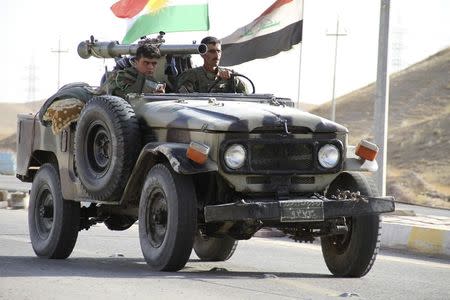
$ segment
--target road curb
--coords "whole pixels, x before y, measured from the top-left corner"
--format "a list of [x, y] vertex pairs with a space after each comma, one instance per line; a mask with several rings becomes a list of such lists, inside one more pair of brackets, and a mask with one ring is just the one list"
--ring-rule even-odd
[[[381, 240], [381, 248], [399, 250], [435, 257], [439, 257], [450, 258], [450, 229], [448, 225], [424, 224], [418, 225], [411, 222], [403, 224], [397, 222], [398, 218], [394, 218], [384, 217], [382, 221]], [[264, 227], [255, 234], [254, 237], [267, 238], [281, 237], [285, 234], [277, 229]], [[320, 244], [320, 240], [316, 239], [313, 244]], [[401, 216], [399, 221], [405, 221]]]
[[381, 248], [386, 248], [402, 250], [434, 256], [450, 257], [450, 230], [442, 228], [436, 228], [413, 225], [383, 222], [382, 226], [381, 243]]

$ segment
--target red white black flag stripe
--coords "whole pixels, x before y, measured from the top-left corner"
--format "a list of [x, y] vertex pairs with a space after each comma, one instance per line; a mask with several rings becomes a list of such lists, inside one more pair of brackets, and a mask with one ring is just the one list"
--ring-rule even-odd
[[279, 52], [288, 50], [294, 45], [301, 42], [302, 38], [302, 18], [303, 14], [302, 9], [302, 0], [277, 0], [257, 18], [249, 24], [240, 28], [230, 35], [222, 39], [222, 47], [223, 55], [221, 61], [221, 65], [228, 66], [240, 64], [254, 59], [270, 57], [279, 53]]

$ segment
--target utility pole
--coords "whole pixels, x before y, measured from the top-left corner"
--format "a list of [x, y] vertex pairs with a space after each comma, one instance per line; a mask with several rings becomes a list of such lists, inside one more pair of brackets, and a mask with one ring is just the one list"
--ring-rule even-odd
[[338, 44], [338, 40], [339, 36], [345, 36], [348, 34], [344, 31], [342, 34], [339, 30], [339, 15], [337, 18], [336, 29], [335, 33], [327, 33], [327, 36], [335, 36], [335, 46], [334, 65], [333, 78], [332, 99], [332, 104], [331, 121], [335, 121], [336, 102], [335, 99], [335, 90], [336, 72], [337, 62]]
[[377, 75], [375, 99], [374, 110], [374, 140], [380, 149], [377, 159], [379, 167], [377, 174], [377, 188], [383, 197], [386, 193], [386, 171], [387, 143], [388, 121], [389, 97], [389, 79], [387, 67], [388, 57], [389, 16], [390, 12], [390, 0], [380, 0], [380, 18], [379, 33], [378, 54]]
[[61, 57], [61, 53], [66, 53], [69, 51], [67, 50], [62, 50], [61, 47], [61, 40], [59, 37], [58, 42], [58, 49], [54, 50], [52, 48], [51, 52], [57, 53], [58, 59], [58, 72], [57, 87], [59, 90], [60, 86], [60, 75]]
[[34, 53], [31, 55], [31, 59], [30, 64], [28, 68], [28, 101], [36, 101], [36, 67]]

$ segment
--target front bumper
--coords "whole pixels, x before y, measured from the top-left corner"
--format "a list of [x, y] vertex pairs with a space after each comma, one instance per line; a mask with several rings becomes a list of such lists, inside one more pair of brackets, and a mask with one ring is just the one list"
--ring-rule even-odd
[[204, 213], [206, 222], [243, 221], [254, 220], [288, 222], [318, 222], [333, 218], [342, 217], [349, 217], [367, 215], [372, 215], [395, 211], [394, 199], [391, 195], [386, 197], [366, 197], [354, 200], [335, 200], [324, 198], [306, 198], [276, 201], [247, 201], [243, 200], [236, 202], [227, 204], [206, 206]]

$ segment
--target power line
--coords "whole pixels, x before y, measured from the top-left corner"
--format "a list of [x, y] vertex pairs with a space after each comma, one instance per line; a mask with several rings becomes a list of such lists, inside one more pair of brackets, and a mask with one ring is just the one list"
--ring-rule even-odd
[[67, 49], [63, 50], [61, 48], [61, 40], [59, 37], [58, 42], [58, 49], [54, 50], [52, 48], [51, 52], [57, 53], [58, 59], [58, 74], [57, 87], [59, 90], [60, 86], [60, 75], [61, 57], [61, 53], [67, 53], [68, 51]]
[[335, 38], [335, 45], [334, 66], [333, 77], [332, 98], [332, 104], [331, 121], [335, 121], [336, 102], [335, 99], [335, 90], [336, 74], [337, 62], [338, 44], [338, 40], [339, 36], [345, 36], [348, 34], [345, 30], [341, 33], [339, 30], [339, 16], [337, 19], [336, 25], [336, 29], [335, 33], [328, 33], [325, 35], [330, 36], [334, 36]]
[[31, 57], [31, 59], [30, 64], [28, 68], [28, 96], [27, 94], [28, 101], [35, 101], [36, 99], [36, 67], [34, 53]]

